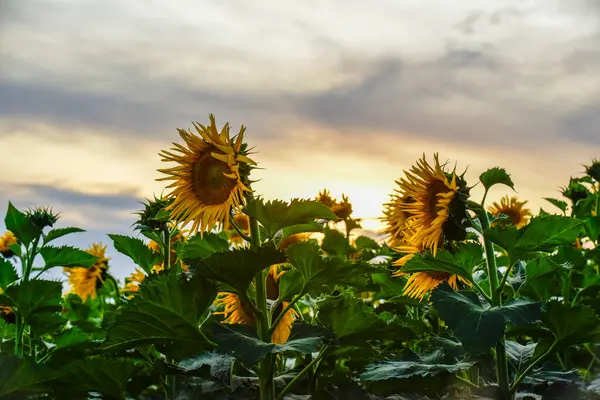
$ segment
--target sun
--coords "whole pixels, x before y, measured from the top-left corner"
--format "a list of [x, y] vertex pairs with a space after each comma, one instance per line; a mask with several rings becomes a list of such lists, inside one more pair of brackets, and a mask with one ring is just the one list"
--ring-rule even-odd
[[247, 157], [243, 145], [244, 126], [235, 138], [230, 138], [229, 125], [225, 124], [219, 133], [216, 126], [214, 117], [211, 113], [209, 127], [195, 123], [196, 134], [186, 130], [177, 129], [186, 146], [174, 142], [171, 151], [163, 150], [160, 154], [163, 162], [174, 162], [180, 164], [175, 167], [157, 170], [168, 176], [156, 179], [160, 181], [174, 180], [167, 188], [174, 189], [165, 197], [175, 199], [168, 209], [172, 211], [173, 219], [184, 224], [192, 223], [191, 233], [210, 231], [216, 224], [224, 226], [232, 210], [239, 210], [245, 203], [245, 194], [250, 191], [247, 176], [251, 165], [255, 165], [254, 161]]

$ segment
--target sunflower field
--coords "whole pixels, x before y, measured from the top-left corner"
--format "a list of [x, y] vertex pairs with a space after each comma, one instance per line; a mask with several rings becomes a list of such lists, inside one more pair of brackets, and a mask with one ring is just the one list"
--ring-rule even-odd
[[[168, 181], [164, 195], [145, 201], [130, 236], [109, 234], [107, 239], [138, 266], [123, 284], [111, 275], [111, 262], [102, 243], [93, 243], [86, 249], [52, 243], [57, 239], [83, 231], [76, 227], [60, 227], [59, 217], [50, 207], [20, 210], [9, 203], [5, 219], [7, 231], [0, 239], [0, 399], [259, 399], [263, 400], [302, 399], [600, 399], [600, 249], [600, 162], [595, 160], [561, 189], [561, 198], [546, 198], [549, 210], [534, 214], [518, 196], [509, 172], [499, 166], [481, 172], [478, 182], [471, 182], [437, 155], [424, 156], [398, 178], [388, 202], [383, 205], [384, 241], [356, 234], [362, 222], [354, 217], [350, 198], [334, 199], [326, 188], [311, 199], [266, 200], [252, 188], [257, 155], [245, 141], [244, 128], [232, 136], [228, 123], [219, 128], [211, 114], [208, 126], [195, 122], [193, 130], [178, 129], [181, 141], [159, 154], [165, 164], [158, 179]], [[496, 187], [510, 193], [498, 202], [485, 202], [490, 189]], [[60, 267], [68, 281], [44, 279], [46, 271]], [[478, 184], [484, 191], [483, 198], [471, 198], [470, 191]]]

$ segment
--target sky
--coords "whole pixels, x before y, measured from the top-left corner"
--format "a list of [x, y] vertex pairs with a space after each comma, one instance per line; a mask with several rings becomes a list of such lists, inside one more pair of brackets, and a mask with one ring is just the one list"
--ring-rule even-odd
[[[158, 152], [179, 140], [176, 128], [190, 128], [192, 120], [207, 124], [209, 113], [214, 113], [218, 124], [231, 123], [233, 133], [244, 123], [247, 141], [257, 152], [253, 157], [262, 169], [254, 172], [255, 190], [266, 198], [314, 197], [320, 189], [329, 188], [334, 195], [348, 194], [357, 216], [364, 219], [365, 234], [377, 235], [382, 207], [401, 175], [424, 153], [430, 161], [434, 152], [466, 174], [469, 185], [476, 185], [478, 174], [493, 166], [505, 167], [513, 178], [519, 198], [528, 200], [532, 210], [553, 209], [541, 197], [559, 197], [559, 189], [600, 151], [600, 0], [453, 1], [409, 0], [357, 1], [307, 0], [302, 2], [221, 0], [217, 2], [192, 0], [169, 2], [154, 0], [0, 0], [0, 214], [4, 214], [9, 200], [20, 208], [51, 204], [62, 216], [58, 226], [79, 226], [88, 232], [68, 237], [64, 242], [86, 248], [92, 241], [110, 242], [105, 233], [134, 234], [130, 227], [142, 200], [165, 189], [156, 170], [162, 167]], [[112, 272], [122, 280], [134, 266], [109, 247]], [[504, 186], [491, 191], [491, 201], [512, 192]], [[480, 186], [472, 190], [473, 199], [481, 199]]]

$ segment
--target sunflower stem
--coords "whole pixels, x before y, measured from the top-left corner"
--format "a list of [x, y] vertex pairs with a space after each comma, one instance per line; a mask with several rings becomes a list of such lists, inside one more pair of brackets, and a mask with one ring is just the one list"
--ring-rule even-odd
[[[266, 278], [265, 270], [262, 270], [257, 276], [255, 281], [256, 291], [256, 307], [259, 312], [257, 316], [257, 327], [259, 338], [264, 342], [271, 343], [270, 324], [270, 318], [267, 305]], [[269, 354], [264, 359], [260, 361], [259, 370], [259, 387], [261, 400], [275, 400], [275, 390], [273, 376], [273, 355]], [[255, 217], [249, 217], [249, 221], [251, 244], [252, 249], [260, 247], [261, 242], [258, 221]]]
[[304, 290], [305, 288], [303, 287], [299, 294], [294, 297], [286, 306], [281, 312], [272, 324], [269, 331], [271, 335], [275, 330], [282, 319], [285, 315], [295, 304], [304, 294]]
[[310, 371], [313, 366], [324, 357], [329, 349], [329, 347], [325, 346], [316, 357], [289, 382], [279, 394], [277, 397], [277, 400], [282, 400], [287, 392], [293, 387], [294, 383], [309, 371]]
[[[499, 287], [497, 266], [492, 241], [485, 235], [490, 226], [489, 217], [483, 206], [478, 211], [483, 233], [488, 273], [488, 277], [490, 284], [490, 293], [492, 301], [492, 306], [496, 307], [501, 305], [501, 297], [498, 291]], [[496, 346], [496, 370], [498, 383], [500, 391], [500, 400], [512, 400], [513, 396], [510, 389], [508, 369], [504, 333], [501, 337]]]
[[169, 269], [171, 265], [171, 246], [170, 233], [169, 229], [166, 225], [163, 229], [164, 252], [164, 267], [165, 269]]

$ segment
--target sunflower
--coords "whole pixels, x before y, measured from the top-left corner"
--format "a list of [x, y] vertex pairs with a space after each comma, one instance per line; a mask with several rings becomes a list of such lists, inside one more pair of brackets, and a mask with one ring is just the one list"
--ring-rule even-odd
[[[250, 305], [235, 293], [221, 292], [218, 296], [214, 303], [218, 308], [223, 307], [223, 311], [215, 312], [214, 314], [224, 316], [223, 323], [230, 324], [243, 324], [251, 326], [256, 326], [256, 321]], [[297, 315], [296, 311], [291, 307], [280, 320], [271, 337], [272, 343], [278, 344], [282, 344], [286, 342], [290, 335], [292, 325]], [[267, 277], [267, 296], [269, 300], [276, 300], [279, 296], [279, 280], [285, 271], [278, 272], [279, 266], [274, 265], [270, 267]], [[281, 302], [278, 307], [273, 313], [273, 321], [278, 318], [281, 312], [290, 304], [286, 302]]]
[[296, 234], [293, 234], [284, 238], [279, 244], [279, 250], [284, 251], [294, 244], [299, 243], [305, 241], [309, 239], [311, 235], [310, 233], [300, 233]]
[[334, 203], [334, 201], [331, 196], [329, 190], [325, 189], [323, 189], [323, 191], [319, 193], [317, 197], [316, 196], [316, 201], [320, 202], [328, 207], [332, 207]]
[[162, 173], [169, 175], [156, 180], [174, 180], [168, 187], [175, 189], [165, 197], [176, 199], [166, 210], [171, 210], [174, 220], [185, 223], [192, 223], [191, 233], [208, 231], [218, 224], [225, 225], [231, 211], [241, 208], [245, 202], [245, 193], [251, 191], [246, 183], [250, 165], [255, 165], [254, 161], [247, 157], [243, 145], [243, 136], [245, 129], [242, 125], [238, 135], [232, 139], [229, 135], [229, 125], [225, 124], [220, 133], [217, 130], [214, 117], [211, 113], [209, 127], [197, 123], [193, 124], [198, 134], [178, 128], [178, 132], [188, 147], [175, 143], [171, 151], [163, 150], [160, 154], [163, 162], [177, 162], [179, 166], [167, 169], [158, 169]]
[[384, 209], [383, 213], [384, 215], [381, 219], [387, 226], [379, 232], [388, 236], [388, 240], [391, 247], [396, 247], [402, 245], [404, 242], [406, 221], [410, 216], [410, 214], [402, 209], [405, 203], [409, 203], [412, 199], [402, 196], [392, 195], [390, 201], [384, 204]]
[[457, 197], [459, 187], [456, 174], [452, 173], [450, 179], [440, 164], [437, 153], [434, 156], [434, 166], [429, 165], [424, 155], [410, 171], [405, 171], [406, 177], [397, 182], [403, 195], [415, 201], [399, 204], [399, 209], [410, 214], [405, 222], [411, 225], [410, 234], [405, 236], [408, 244], [432, 250], [434, 256], [443, 238], [444, 228], [450, 218], [452, 203]]
[[89, 298], [95, 299], [98, 290], [104, 284], [104, 276], [108, 268], [107, 262], [110, 259], [105, 256], [106, 246], [98, 243], [93, 243], [86, 252], [98, 258], [95, 264], [87, 268], [81, 267], [73, 267], [64, 269], [68, 276], [69, 282], [71, 289], [70, 293], [77, 294], [84, 302]]
[[[508, 222], [518, 228], [525, 226], [528, 222], [532, 214], [530, 210], [523, 207], [528, 201], [524, 201], [520, 202], [516, 197], [503, 196], [500, 201], [500, 203], [494, 202], [488, 210], [494, 217], [498, 217], [501, 213], [508, 217]], [[498, 225], [503, 223], [503, 221], [499, 220], [493, 223], [492, 225]]]
[[18, 243], [16, 236], [10, 231], [6, 231], [4, 235], [0, 237], [0, 254], [7, 258], [11, 257], [15, 254], [14, 253], [9, 247], [9, 245]]
[[[226, 226], [226, 230], [230, 241], [233, 245], [237, 247], [245, 245], [245, 240], [239, 234], [227, 220]], [[245, 235], [249, 235], [250, 233], [249, 219], [248, 216], [242, 213], [235, 214], [233, 217], [234, 222], [238, 227]]]
[[[170, 255], [171, 265], [174, 265], [177, 259], [176, 244], [180, 241], [184, 241], [186, 240], [185, 236], [183, 232], [179, 232], [171, 237], [170, 240], [171, 241], [170, 246]], [[161, 253], [162, 251], [161, 245], [153, 240], [150, 240], [147, 246], [152, 250], [157, 253]]]
[[[125, 285], [122, 291], [132, 293], [128, 297], [130, 300], [134, 295], [139, 292], [139, 285], [145, 280], [146, 276], [145, 272], [137, 267], [136, 269], [130, 276], [125, 279]], [[153, 266], [151, 273], [157, 274], [164, 271], [164, 262]], [[187, 266], [182, 263], [182, 270], [187, 271]]]
[[353, 212], [352, 205], [349, 201], [348, 197], [342, 194], [342, 202], [335, 201], [331, 207], [332, 212], [341, 220], [348, 218]]

